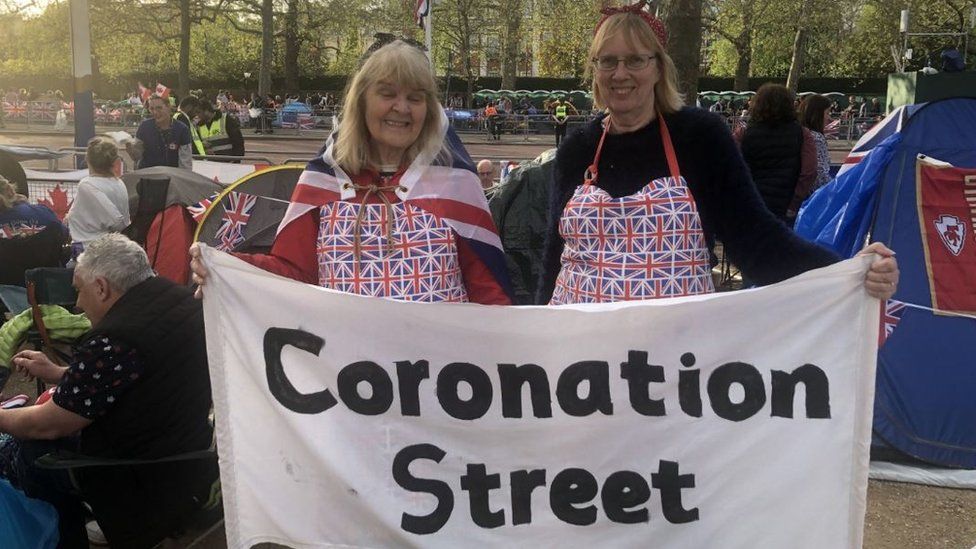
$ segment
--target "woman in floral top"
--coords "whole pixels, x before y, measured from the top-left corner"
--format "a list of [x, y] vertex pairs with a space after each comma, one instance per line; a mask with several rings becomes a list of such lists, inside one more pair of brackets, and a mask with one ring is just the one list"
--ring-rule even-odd
[[803, 126], [809, 129], [814, 139], [817, 153], [817, 174], [814, 189], [821, 187], [831, 179], [829, 172], [830, 164], [829, 153], [824, 132], [825, 125], [829, 122], [830, 106], [830, 101], [822, 95], [813, 94], [806, 97], [803, 101], [800, 108], [800, 121]]

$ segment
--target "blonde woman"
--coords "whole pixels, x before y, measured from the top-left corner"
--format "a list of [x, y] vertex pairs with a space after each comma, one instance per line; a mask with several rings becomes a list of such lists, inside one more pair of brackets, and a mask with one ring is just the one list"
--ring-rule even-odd
[[[720, 238], [729, 257], [750, 279], [765, 285], [838, 260], [831, 252], [799, 239], [765, 209], [724, 121], [714, 114], [685, 106], [677, 88], [675, 67], [665, 48], [668, 34], [663, 24], [644, 9], [644, 1], [632, 6], [605, 9], [594, 33], [589, 70], [595, 104], [605, 111], [604, 115], [565, 138], [557, 154], [550, 197], [550, 221], [537, 303], [568, 303], [650, 299], [712, 293], [710, 245]], [[870, 294], [883, 299], [893, 295], [899, 274], [892, 252], [877, 242], [867, 249], [885, 256], [871, 267], [865, 285]]]
[[60, 227], [64, 233], [64, 227], [54, 212], [50, 209], [42, 205], [29, 203], [27, 197], [17, 193], [15, 186], [0, 175], [0, 239], [9, 239], [33, 236], [47, 227], [52, 225]]
[[89, 175], [80, 181], [75, 198], [67, 217], [68, 226], [71, 234], [73, 254], [76, 258], [84, 249], [85, 244], [108, 234], [121, 231], [130, 225], [129, 198], [125, 185], [120, 178], [122, 167], [122, 162], [116, 142], [109, 136], [96, 136], [89, 141], [86, 152], [86, 162], [89, 168]]
[[[301, 281], [356, 294], [413, 301], [469, 301], [487, 304], [510, 304], [504, 257], [473, 163], [456, 136], [449, 131], [446, 116], [438, 102], [436, 84], [425, 53], [404, 41], [395, 41], [376, 50], [366, 60], [347, 86], [339, 128], [326, 144], [321, 156], [309, 163], [300, 179], [269, 255], [243, 254], [238, 256], [259, 267]], [[191, 248], [194, 281], [203, 284], [206, 274], [195, 246]]]

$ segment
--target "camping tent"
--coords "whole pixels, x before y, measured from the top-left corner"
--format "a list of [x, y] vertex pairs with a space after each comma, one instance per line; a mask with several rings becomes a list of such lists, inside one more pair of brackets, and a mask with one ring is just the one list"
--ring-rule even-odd
[[284, 165], [269, 168], [244, 177], [226, 188], [210, 205], [200, 220], [194, 239], [222, 250], [246, 252], [267, 252], [274, 240], [278, 226], [289, 204], [289, 200], [301, 174], [304, 170], [304, 165]]
[[133, 220], [126, 233], [145, 248], [151, 264], [160, 275], [181, 284], [189, 283], [189, 258], [187, 250], [192, 242], [192, 236], [195, 223], [189, 209], [219, 191], [222, 187], [206, 177], [186, 169], [158, 166], [134, 171], [123, 175], [130, 199], [130, 210]]
[[[883, 242], [897, 253], [901, 277], [898, 290], [883, 312], [883, 344], [879, 350], [874, 417], [875, 441], [927, 462], [976, 469], [976, 358], [972, 348], [976, 335], [976, 193], [976, 99], [946, 99], [895, 111], [854, 148], [860, 155], [855, 166], [818, 191], [804, 205], [796, 222], [799, 235], [829, 246], [848, 257], [868, 239]], [[969, 170], [942, 170], [951, 178], [931, 175], [940, 162]]]

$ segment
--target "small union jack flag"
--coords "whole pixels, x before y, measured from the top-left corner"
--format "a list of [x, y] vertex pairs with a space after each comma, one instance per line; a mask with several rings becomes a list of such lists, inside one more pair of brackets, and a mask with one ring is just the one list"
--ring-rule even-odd
[[222, 251], [231, 251], [244, 241], [244, 232], [250, 217], [251, 211], [256, 203], [258, 196], [239, 192], [231, 192], [225, 199], [224, 212], [221, 225], [216, 234], [219, 243], [216, 248]]
[[219, 194], [218, 192], [202, 200], [196, 204], [191, 206], [188, 206], [187, 209], [194, 221], [198, 224], [201, 222], [205, 214]]
[[10, 223], [0, 225], [0, 239], [9, 239], [23, 237], [29, 237], [40, 233], [46, 227], [33, 220], [26, 221], [17, 221]]
[[890, 337], [900, 320], [906, 308], [906, 304], [900, 301], [889, 299], [884, 303], [881, 318], [881, 324], [879, 331], [879, 348], [884, 344], [888, 337]]

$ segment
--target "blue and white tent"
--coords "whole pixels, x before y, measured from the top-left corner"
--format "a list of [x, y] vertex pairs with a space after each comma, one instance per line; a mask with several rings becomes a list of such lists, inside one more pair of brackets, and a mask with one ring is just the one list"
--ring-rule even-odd
[[[917, 166], [920, 155], [962, 168], [976, 169], [976, 99], [955, 98], [906, 107], [892, 113], [857, 144], [852, 166], [814, 194], [802, 207], [795, 227], [798, 233], [849, 258], [868, 241], [881, 241], [897, 253], [901, 277], [898, 291], [884, 313], [889, 334], [879, 351], [874, 416], [875, 440], [926, 462], [955, 467], [976, 468], [976, 316], [943, 314], [932, 311], [935, 284], [942, 283], [933, 272], [924, 246], [925, 238], [919, 219], [922, 206], [919, 193], [923, 188]], [[976, 247], [976, 210], [966, 220], [965, 245]], [[976, 291], [976, 277], [970, 277], [966, 283], [952, 287], [970, 296]], [[959, 196], [965, 194], [960, 181]]]

